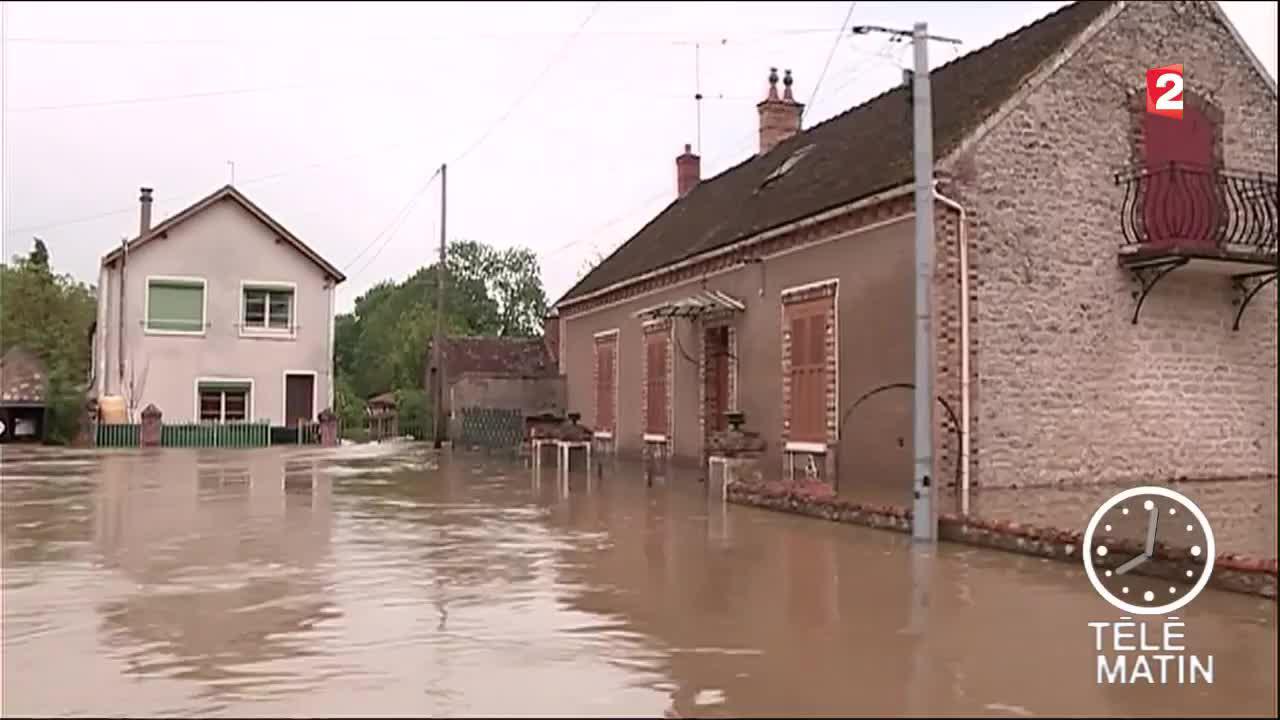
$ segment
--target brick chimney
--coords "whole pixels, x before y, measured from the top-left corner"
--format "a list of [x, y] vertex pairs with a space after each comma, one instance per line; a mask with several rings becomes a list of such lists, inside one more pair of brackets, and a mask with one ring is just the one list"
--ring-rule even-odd
[[677, 191], [678, 197], [683, 197], [700, 182], [700, 157], [692, 153], [690, 144], [685, 144], [683, 153], [676, 158], [677, 180]]
[[148, 233], [151, 228], [152, 202], [152, 188], [142, 187], [140, 190], [140, 236]]
[[784, 88], [783, 96], [779, 98], [777, 87], [778, 77], [776, 68], [770, 68], [769, 87], [767, 98], [757, 105], [759, 117], [759, 154], [765, 154], [774, 147], [799, 132], [804, 105], [795, 101], [792, 92], [793, 79], [790, 70], [785, 71], [783, 80]]

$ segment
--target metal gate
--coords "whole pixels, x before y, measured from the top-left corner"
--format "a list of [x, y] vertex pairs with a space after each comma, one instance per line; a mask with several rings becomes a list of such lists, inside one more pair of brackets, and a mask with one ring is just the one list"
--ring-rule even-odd
[[461, 424], [459, 445], [463, 447], [476, 447], [488, 449], [514, 449], [520, 446], [524, 438], [524, 418], [521, 410], [495, 408], [470, 407], [461, 409]]

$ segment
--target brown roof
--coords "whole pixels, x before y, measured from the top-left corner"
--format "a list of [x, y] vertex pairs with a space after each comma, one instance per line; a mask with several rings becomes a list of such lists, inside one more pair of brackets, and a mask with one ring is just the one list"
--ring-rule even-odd
[[[567, 292], [563, 302], [806, 217], [908, 183], [913, 178], [912, 123], [909, 88], [902, 85], [803, 132], [699, 185], [671, 204]], [[1021, 88], [1026, 79], [1061, 51], [1107, 9], [1112, 2], [1080, 2], [1068, 6], [983, 48], [953, 61], [931, 73], [935, 158], [945, 157]], [[809, 145], [814, 146], [790, 170], [765, 186], [764, 181], [793, 154]]]
[[556, 374], [555, 363], [542, 338], [464, 337], [450, 337], [445, 339], [443, 348], [446, 379], [452, 381], [465, 373], [477, 373], [524, 377], [542, 377]]
[[0, 404], [21, 404], [44, 405], [47, 383], [47, 372], [43, 362], [35, 353], [14, 346], [0, 358]]
[[397, 406], [398, 402], [397, 396], [395, 391], [390, 391], [375, 395], [367, 400], [366, 404], [369, 406]]
[[[155, 226], [147, 233], [129, 240], [127, 246], [130, 253], [155, 238], [160, 237], [178, 225], [221, 200], [228, 199], [238, 203], [247, 211], [310, 260], [321, 268], [338, 283], [346, 279], [344, 274], [324, 259], [231, 185], [226, 185], [213, 193], [182, 210]], [[102, 264], [106, 265], [115, 262], [122, 253], [122, 248], [116, 248], [103, 257]]]

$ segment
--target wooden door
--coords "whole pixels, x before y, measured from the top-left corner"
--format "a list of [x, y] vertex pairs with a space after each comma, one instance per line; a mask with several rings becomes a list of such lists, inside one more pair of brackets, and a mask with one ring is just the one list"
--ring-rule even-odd
[[731, 359], [728, 339], [729, 333], [727, 325], [706, 329], [704, 344], [705, 352], [706, 378], [705, 399], [706, 397], [705, 420], [708, 435], [727, 429], [728, 425], [725, 415], [731, 409], [730, 384]]
[[287, 427], [295, 427], [299, 421], [310, 422], [314, 419], [314, 390], [315, 376], [308, 374], [290, 374], [286, 376], [285, 423]]
[[1220, 187], [1214, 176], [1217, 129], [1212, 119], [1193, 104], [1186, 102], [1182, 119], [1177, 119], [1147, 114], [1144, 119], [1144, 163], [1151, 174], [1144, 199], [1143, 218], [1150, 244], [1163, 247], [1192, 247], [1212, 245], [1222, 206]]

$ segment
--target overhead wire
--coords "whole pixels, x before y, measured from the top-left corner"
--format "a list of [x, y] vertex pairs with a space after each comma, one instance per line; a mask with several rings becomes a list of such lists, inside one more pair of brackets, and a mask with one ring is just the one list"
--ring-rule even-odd
[[453, 163], [459, 162], [485, 142], [491, 134], [507, 120], [532, 93], [533, 91], [567, 53], [574, 42], [599, 11], [604, 2], [600, 1], [594, 4], [585, 18], [531, 83], [526, 86], [524, 91], [495, 122], [470, 145], [454, 159]]
[[856, 2], [851, 2], [843, 22], [833, 42], [824, 64], [816, 82], [809, 101], [801, 112], [801, 123], [808, 112], [812, 109], [815, 104], [824, 79], [836, 52], [843, 38], [857, 4]]
[[378, 234], [344, 265], [344, 271], [348, 270], [358, 262], [360, 258], [383, 238], [383, 243], [373, 255], [356, 271], [349, 274], [353, 277], [368, 268], [385, 247], [403, 222], [439, 176], [441, 170], [437, 168], [419, 188], [411, 195], [409, 199], [397, 212], [389, 223]]

